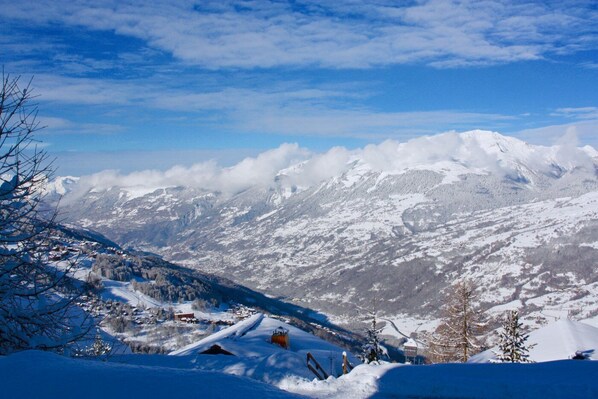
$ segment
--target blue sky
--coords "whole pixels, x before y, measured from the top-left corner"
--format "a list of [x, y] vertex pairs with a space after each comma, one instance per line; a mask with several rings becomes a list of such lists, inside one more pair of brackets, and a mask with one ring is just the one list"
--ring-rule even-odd
[[313, 151], [324, 151], [334, 146], [355, 148], [389, 139], [404, 141], [417, 136], [478, 128], [497, 131], [540, 144], [552, 144], [567, 132], [575, 131], [580, 144], [598, 145], [598, 8], [596, 1], [373, 1], [122, 1], [58, 0], [14, 1], [0, 0], [0, 62], [6, 71], [32, 80], [39, 105], [39, 119], [46, 128], [37, 134], [51, 154], [56, 156], [60, 174], [86, 174], [110, 167], [126, 171], [193, 163], [213, 158], [227, 165], [290, 141]]

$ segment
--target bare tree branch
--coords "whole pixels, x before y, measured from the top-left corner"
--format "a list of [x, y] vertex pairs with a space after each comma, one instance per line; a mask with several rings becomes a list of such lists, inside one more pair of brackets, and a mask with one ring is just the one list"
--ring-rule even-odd
[[36, 145], [33, 135], [39, 128], [37, 117], [37, 108], [32, 102], [31, 80], [22, 89], [19, 84], [19, 77], [13, 77], [3, 72], [0, 90], [0, 354], [31, 348], [48, 349], [60, 348], [84, 335], [86, 331], [79, 326], [86, 321], [84, 315], [73, 305], [78, 292], [68, 285], [73, 263], [60, 271], [47, 265], [47, 254], [57, 211], [47, 212], [41, 209], [44, 183], [52, 176], [51, 162], [48, 162], [48, 155]]

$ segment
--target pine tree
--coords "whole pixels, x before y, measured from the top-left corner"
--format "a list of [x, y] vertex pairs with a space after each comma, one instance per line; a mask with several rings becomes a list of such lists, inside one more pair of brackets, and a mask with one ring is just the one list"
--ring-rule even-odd
[[384, 356], [384, 351], [380, 343], [380, 339], [379, 335], [382, 330], [382, 328], [377, 327], [376, 313], [372, 313], [371, 327], [366, 330], [366, 334], [367, 336], [365, 344], [362, 347], [362, 360], [367, 363], [370, 363], [378, 361]]
[[109, 354], [112, 350], [112, 346], [103, 340], [98, 330], [96, 334], [93, 345], [87, 349], [87, 355], [97, 357], [103, 356]]
[[529, 335], [522, 332], [522, 324], [519, 320], [519, 315], [517, 310], [507, 311], [507, 316], [503, 326], [503, 330], [499, 334], [500, 341], [499, 344], [499, 351], [497, 354], [497, 360], [501, 362], [522, 363], [529, 363], [529, 347], [525, 345]]
[[470, 281], [464, 281], [456, 284], [448, 296], [444, 311], [444, 318], [434, 333], [429, 343], [429, 357], [436, 362], [466, 362], [470, 356], [478, 352], [483, 347], [478, 337], [483, 333], [485, 325], [483, 321], [483, 314], [475, 305], [475, 285]]

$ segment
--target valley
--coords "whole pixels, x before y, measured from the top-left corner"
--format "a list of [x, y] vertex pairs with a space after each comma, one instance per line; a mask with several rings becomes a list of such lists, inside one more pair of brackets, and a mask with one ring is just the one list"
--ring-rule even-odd
[[[329, 320], [358, 332], [372, 309], [411, 332], [423, 325], [423, 330], [434, 328], [448, 286], [463, 278], [474, 280], [479, 287], [480, 305], [496, 320], [506, 308], [520, 308], [531, 328], [563, 316], [596, 323], [598, 273], [592, 264], [598, 255], [598, 202], [597, 153], [589, 147], [568, 149], [534, 146], [496, 133], [476, 131], [459, 134], [444, 134], [400, 144], [387, 143], [342, 156], [343, 163], [334, 170], [322, 171], [314, 181], [313, 168], [326, 163], [338, 165], [338, 154], [331, 152], [276, 171], [271, 180], [248, 185], [237, 192], [211, 191], [192, 184], [171, 186], [152, 187], [141, 182], [134, 187], [106, 184], [99, 186], [77, 179], [56, 180], [55, 186], [62, 190], [63, 215], [69, 223], [97, 230], [122, 245], [154, 252], [169, 260], [194, 269], [226, 277], [268, 295], [326, 314]], [[50, 196], [59, 194], [56, 187]]]

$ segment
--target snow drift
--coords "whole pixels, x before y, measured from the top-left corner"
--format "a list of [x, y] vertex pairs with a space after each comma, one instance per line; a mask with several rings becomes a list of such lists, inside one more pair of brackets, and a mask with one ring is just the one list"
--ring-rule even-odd
[[[258, 313], [245, 320], [176, 351], [172, 352], [170, 356], [183, 356], [190, 357], [190, 362], [194, 363], [196, 367], [222, 371], [233, 374], [247, 376], [271, 383], [276, 383], [287, 377], [292, 376], [310, 379], [315, 377], [306, 366], [306, 359], [307, 353], [311, 353], [318, 361], [329, 375], [338, 376], [342, 374], [342, 355], [345, 350], [322, 339], [281, 321]], [[288, 331], [290, 345], [288, 350], [270, 342], [271, 335], [276, 328], [282, 328]], [[228, 352], [234, 356], [214, 355], [201, 355], [205, 351], [214, 345], [217, 345]], [[349, 352], [349, 361], [354, 365], [360, 364], [359, 360]]]
[[[543, 327], [530, 333], [526, 343], [529, 350], [529, 360], [536, 362], [545, 362], [572, 358], [578, 352], [587, 352], [592, 360], [598, 360], [598, 328], [589, 325], [581, 322], [570, 320], [561, 319]], [[496, 359], [495, 352], [499, 349], [495, 347], [471, 357], [469, 363], [481, 363], [490, 362]]]
[[[2, 397], [11, 398], [111, 399], [182, 398], [299, 398], [294, 393], [310, 397], [348, 399], [417, 397], [422, 398], [543, 398], [598, 398], [598, 384], [595, 378], [598, 373], [598, 362], [573, 360], [532, 364], [455, 364], [424, 366], [404, 366], [392, 364], [377, 366], [362, 365], [355, 368], [351, 373], [340, 378], [323, 381], [312, 381], [294, 377], [283, 380], [279, 385], [290, 393], [251, 379], [215, 372], [169, 367], [168, 362], [151, 366], [139, 366], [96, 361], [71, 359], [45, 352], [27, 351], [0, 358], [0, 374], [8, 378], [2, 378]], [[149, 356], [155, 359], [176, 359], [176, 356]], [[134, 358], [145, 358], [141, 354]]]
[[3, 398], [20, 398], [37, 399], [46, 398], [77, 399], [83, 398], [90, 399], [137, 399], [158, 398], [185, 399], [201, 397], [226, 399], [238, 397], [249, 398], [289, 398], [297, 396], [281, 391], [274, 387], [246, 378], [220, 373], [159, 367], [143, 367], [96, 361], [70, 359], [46, 352], [28, 351], [0, 358], [0, 373], [3, 377], [1, 390]]

